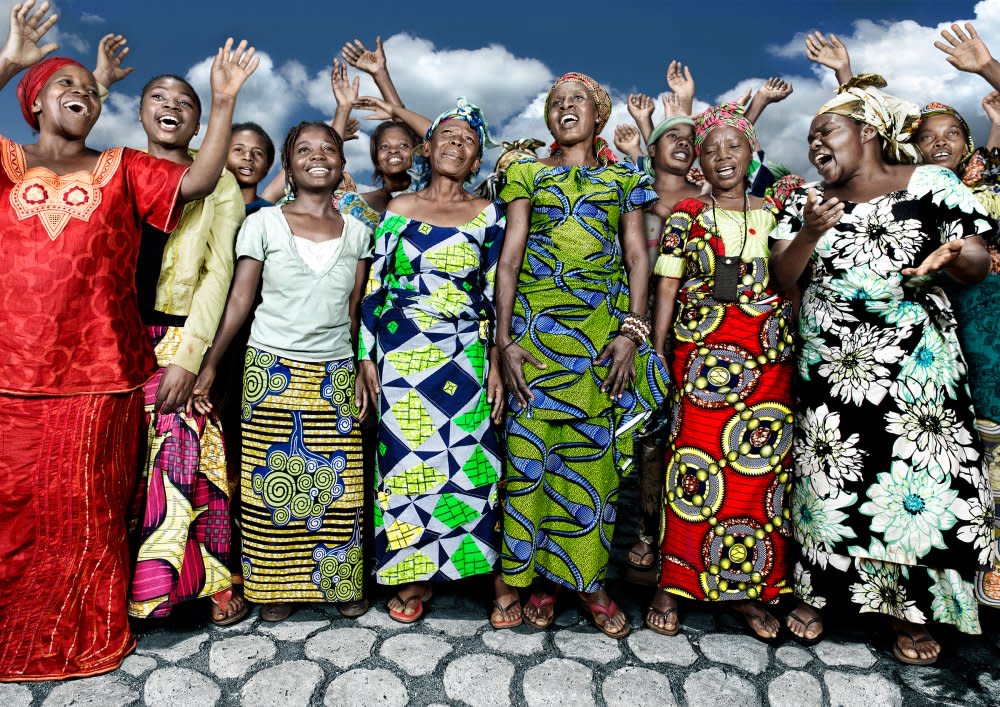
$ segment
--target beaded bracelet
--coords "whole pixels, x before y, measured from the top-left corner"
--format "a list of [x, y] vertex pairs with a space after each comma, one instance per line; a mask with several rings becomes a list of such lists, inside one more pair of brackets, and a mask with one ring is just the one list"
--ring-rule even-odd
[[651, 324], [648, 318], [635, 313], [629, 312], [625, 317], [619, 331], [620, 334], [630, 339], [638, 345], [643, 344], [648, 338], [651, 332]]

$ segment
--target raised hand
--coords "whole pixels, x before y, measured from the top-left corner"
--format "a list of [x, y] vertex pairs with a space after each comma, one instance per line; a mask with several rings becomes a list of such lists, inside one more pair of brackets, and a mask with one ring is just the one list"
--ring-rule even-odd
[[129, 52], [126, 38], [122, 35], [109, 33], [101, 38], [98, 47], [96, 67], [93, 72], [97, 82], [107, 88], [123, 79], [134, 70], [134, 67], [122, 67], [122, 63]]
[[827, 67], [837, 72], [838, 76], [845, 71], [850, 74], [850, 60], [849, 53], [845, 45], [834, 34], [830, 34], [826, 39], [821, 32], [817, 31], [806, 36], [805, 41], [806, 49], [805, 54], [810, 61]]
[[972, 73], [981, 74], [994, 60], [987, 46], [979, 36], [971, 23], [965, 23], [965, 31], [957, 24], [952, 24], [950, 33], [947, 28], [941, 32], [942, 38], [947, 42], [935, 41], [934, 46], [948, 55], [947, 61], [960, 70]]
[[11, 8], [9, 18], [9, 29], [6, 41], [0, 53], [0, 60], [21, 68], [25, 68], [38, 62], [60, 47], [54, 42], [39, 46], [38, 42], [56, 23], [59, 14], [53, 13], [46, 17], [50, 7], [49, 0], [44, 0], [37, 10], [32, 12], [36, 0], [28, 0], [28, 2], [15, 4]]
[[982, 102], [982, 106], [986, 114], [990, 121], [992, 126], [1000, 126], [1000, 92], [994, 90], [984, 98]]
[[363, 96], [354, 101], [354, 107], [363, 110], [370, 111], [365, 119], [379, 121], [394, 120], [395, 117], [392, 105], [385, 100], [370, 96]]
[[360, 40], [356, 39], [352, 42], [347, 42], [341, 50], [341, 55], [346, 63], [359, 70], [372, 75], [386, 70], [387, 63], [380, 35], [376, 40], [376, 47], [374, 51], [369, 51]]
[[644, 94], [632, 94], [628, 96], [627, 107], [629, 114], [638, 122], [645, 119], [650, 121], [654, 110], [655, 104], [652, 98]]
[[345, 142], [358, 139], [360, 130], [360, 122], [354, 118], [349, 118], [346, 123], [343, 138]]
[[677, 95], [681, 106], [685, 108], [685, 114], [691, 113], [695, 91], [695, 83], [688, 67], [677, 60], [673, 60], [669, 65], [666, 75], [666, 81], [672, 92]]
[[633, 126], [624, 124], [616, 125], [614, 136], [614, 144], [617, 149], [626, 156], [633, 157], [641, 152], [640, 132]]
[[791, 83], [785, 81], [778, 77], [770, 77], [761, 88], [758, 92], [763, 100], [769, 104], [779, 102], [787, 98], [793, 91], [793, 87]]
[[338, 107], [345, 107], [349, 109], [353, 107], [358, 98], [359, 92], [359, 83], [360, 77], [356, 76], [352, 82], [348, 79], [346, 63], [342, 63], [335, 57], [331, 73], [331, 87]]
[[818, 237], [838, 223], [844, 212], [844, 204], [834, 196], [822, 202], [815, 189], [809, 189], [803, 211], [803, 226], [801, 231], [806, 232], [814, 237]]
[[661, 95], [661, 101], [666, 119], [668, 118], [680, 115], [688, 115], [681, 103], [680, 99], [676, 93], [670, 92]]
[[228, 38], [224, 46], [219, 48], [211, 68], [210, 81], [213, 98], [226, 98], [235, 99], [245, 82], [254, 72], [258, 66], [260, 61], [259, 57], [255, 56], [255, 49], [247, 44], [247, 40], [241, 40], [234, 50], [232, 38]]

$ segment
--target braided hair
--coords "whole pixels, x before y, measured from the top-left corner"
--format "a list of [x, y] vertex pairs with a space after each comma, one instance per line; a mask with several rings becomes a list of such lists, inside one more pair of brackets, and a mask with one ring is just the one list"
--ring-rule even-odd
[[[304, 129], [315, 128], [326, 130], [339, 151], [342, 162], [342, 167], [346, 166], [346, 159], [343, 148], [343, 139], [333, 127], [327, 123], [319, 121], [302, 121], [290, 129], [283, 143], [281, 155], [281, 165], [285, 173], [286, 191], [293, 197], [296, 190], [290, 167], [291, 154], [295, 144]], [[343, 171], [340, 179], [343, 180]]]

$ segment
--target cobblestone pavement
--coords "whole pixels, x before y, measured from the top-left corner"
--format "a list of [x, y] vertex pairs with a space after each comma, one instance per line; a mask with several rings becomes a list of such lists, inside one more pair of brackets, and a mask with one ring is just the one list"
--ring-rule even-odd
[[571, 598], [563, 598], [554, 627], [541, 633], [527, 627], [497, 632], [487, 624], [488, 598], [475, 602], [471, 597], [489, 597], [491, 582], [479, 582], [438, 589], [422, 621], [408, 627], [389, 620], [381, 595], [370, 612], [356, 621], [344, 618], [331, 606], [303, 606], [290, 619], [274, 625], [259, 621], [256, 610], [240, 624], [222, 630], [200, 620], [201, 605], [139, 635], [139, 649], [113, 674], [62, 683], [0, 684], [0, 705], [170, 705], [354, 705], [358, 704], [583, 705], [800, 705], [997, 704], [1000, 700], [1000, 655], [997, 616], [986, 616], [985, 636], [967, 638], [941, 631], [945, 654], [937, 668], [902, 667], [892, 657], [888, 633], [863, 633], [858, 620], [832, 621], [827, 641], [805, 649], [786, 639], [772, 647], [747, 636], [740, 621], [727, 613], [692, 606], [682, 609], [683, 633], [670, 639], [640, 627], [642, 603], [649, 591], [615, 582], [612, 593], [630, 616], [634, 631], [621, 643], [604, 637], [584, 619]]

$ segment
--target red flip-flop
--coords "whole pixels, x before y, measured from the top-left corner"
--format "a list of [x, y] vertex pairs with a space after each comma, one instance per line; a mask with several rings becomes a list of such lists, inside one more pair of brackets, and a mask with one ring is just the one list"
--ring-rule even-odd
[[[423, 602], [428, 601], [432, 596], [432, 589], [428, 589], [422, 596], [417, 594], [405, 599], [398, 592], [394, 597], [403, 605], [401, 610], [388, 609], [390, 618], [400, 623], [408, 624], [413, 623], [421, 618], [424, 610]], [[405, 613], [410, 604], [415, 602], [414, 613], [410, 614]]]
[[[608, 605], [602, 605], [596, 602], [590, 602], [583, 600], [584, 608], [588, 611], [595, 626], [603, 633], [611, 638], [620, 639], [627, 637], [630, 633], [631, 627], [626, 616], [626, 624], [620, 631], [616, 632], [611, 631], [606, 627], [610, 619], [620, 613], [624, 614], [613, 600], [609, 600]], [[598, 614], [605, 617], [604, 623], [599, 622], [597, 618]]]
[[[529, 597], [527, 604], [536, 609], [541, 609], [555, 604], [557, 598], [555, 594], [542, 594], [539, 592], [533, 592]], [[537, 629], [546, 629], [553, 623], [555, 616], [554, 609], [552, 614], [547, 621], [537, 621], [530, 619], [528, 615], [522, 610], [523, 622]]]

